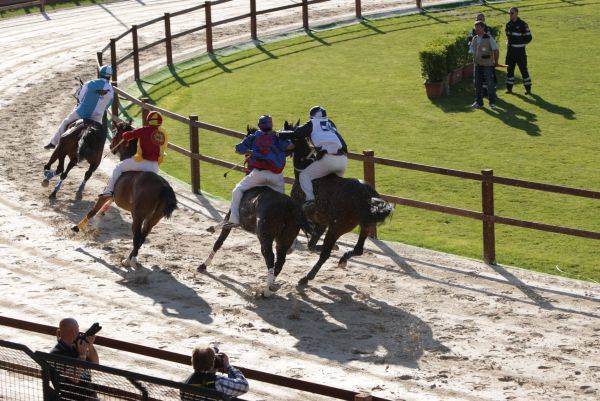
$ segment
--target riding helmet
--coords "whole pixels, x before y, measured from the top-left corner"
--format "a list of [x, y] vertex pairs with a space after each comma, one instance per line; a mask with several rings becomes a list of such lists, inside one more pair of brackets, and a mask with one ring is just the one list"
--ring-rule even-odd
[[272, 129], [273, 128], [273, 124], [272, 117], [269, 115], [264, 115], [259, 117], [258, 124], [258, 128], [263, 131], [268, 131]]
[[162, 116], [159, 112], [155, 111], [150, 111], [147, 116], [147, 125], [152, 126], [160, 126], [162, 123]]
[[110, 65], [104, 65], [100, 68], [99, 73], [100, 78], [104, 78], [109, 79], [113, 74], [112, 66]]
[[311, 118], [323, 118], [327, 117], [327, 115], [326, 111], [323, 107], [319, 106], [315, 106], [311, 108], [309, 112]]

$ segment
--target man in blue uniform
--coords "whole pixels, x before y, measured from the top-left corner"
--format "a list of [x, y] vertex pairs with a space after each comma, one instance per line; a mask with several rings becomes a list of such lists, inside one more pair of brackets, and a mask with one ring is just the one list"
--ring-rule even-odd
[[527, 64], [526, 45], [530, 43], [532, 39], [532, 35], [527, 23], [526, 23], [518, 17], [518, 7], [512, 7], [509, 11], [510, 19], [505, 28], [507, 39], [507, 49], [506, 62], [507, 66], [506, 93], [512, 93], [514, 82], [514, 76], [515, 66], [518, 66], [522, 76], [525, 89], [527, 94], [531, 94], [532, 81], [528, 71]]
[[99, 74], [100, 78], [86, 82], [81, 88], [77, 96], [79, 103], [74, 109], [63, 121], [49, 142], [44, 148], [47, 149], [52, 149], [56, 147], [60, 141], [61, 136], [64, 134], [69, 124], [80, 119], [85, 119], [94, 121], [101, 124], [105, 112], [112, 103], [114, 95], [114, 91], [110, 83], [110, 79], [112, 75], [112, 67], [109, 65], [105, 65], [100, 68]]

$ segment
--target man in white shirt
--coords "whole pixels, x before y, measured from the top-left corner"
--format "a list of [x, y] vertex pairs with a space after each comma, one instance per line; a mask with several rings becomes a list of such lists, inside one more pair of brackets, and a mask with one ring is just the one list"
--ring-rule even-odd
[[475, 79], [476, 101], [470, 106], [477, 109], [483, 107], [483, 96], [484, 92], [483, 87], [486, 82], [488, 91], [488, 96], [490, 103], [490, 108], [496, 111], [496, 89], [494, 79], [494, 71], [495, 67], [498, 63], [499, 51], [497, 44], [491, 35], [485, 33], [485, 23], [478, 20], [475, 24], [475, 31], [476, 35], [473, 39], [470, 46], [469, 53], [473, 54], [475, 67]]

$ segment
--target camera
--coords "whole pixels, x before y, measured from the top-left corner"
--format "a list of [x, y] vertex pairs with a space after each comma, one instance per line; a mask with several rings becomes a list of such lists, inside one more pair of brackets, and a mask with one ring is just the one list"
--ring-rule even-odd
[[224, 354], [223, 354], [219, 352], [219, 348], [215, 346], [212, 346], [213, 350], [215, 354], [214, 368], [217, 370], [221, 370], [225, 367], [224, 360]]
[[98, 322], [95, 322], [86, 332], [82, 333], [79, 333], [75, 339], [75, 343], [79, 342], [81, 340], [86, 341], [88, 337], [96, 335], [102, 328]]

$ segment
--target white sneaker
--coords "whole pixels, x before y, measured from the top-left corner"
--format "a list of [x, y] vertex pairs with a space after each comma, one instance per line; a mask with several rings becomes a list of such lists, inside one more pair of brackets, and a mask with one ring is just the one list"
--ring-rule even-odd
[[483, 106], [481, 105], [476, 102], [474, 102], [471, 106], [471, 108], [475, 109], [479, 109]]

